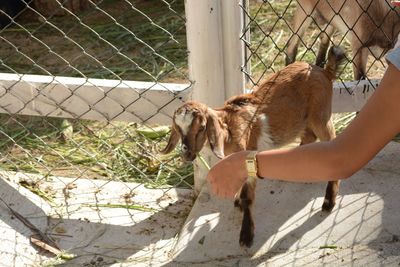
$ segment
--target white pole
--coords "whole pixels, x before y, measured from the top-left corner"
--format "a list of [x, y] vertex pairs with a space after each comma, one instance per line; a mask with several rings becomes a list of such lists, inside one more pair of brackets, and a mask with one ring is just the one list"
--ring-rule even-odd
[[244, 64], [244, 54], [245, 48], [244, 43], [240, 39], [244, 25], [243, 16], [243, 11], [239, 5], [242, 0], [222, 0], [222, 26], [223, 44], [224, 66], [225, 97], [228, 98], [235, 95], [241, 94], [244, 92], [245, 84], [245, 76], [241, 69]]
[[[225, 99], [223, 60], [221, 25], [221, 2], [218, 0], [185, 0], [186, 24], [187, 42], [189, 53], [188, 59], [189, 61], [189, 74], [190, 78], [194, 83], [192, 90], [192, 99], [206, 104], [212, 107], [221, 106]], [[208, 171], [198, 158], [194, 163], [194, 185], [195, 193], [199, 194], [205, 183], [205, 179]], [[201, 154], [204, 158], [206, 162], [210, 164], [212, 160], [212, 154], [203, 150]]]
[[197, 101], [204, 103], [212, 107], [219, 106], [225, 101], [223, 58], [223, 43], [221, 30], [221, 2], [218, 0], [186, 0], [185, 7], [186, 19], [187, 42], [189, 53], [189, 74], [191, 79], [194, 83], [192, 93], [192, 98]]
[[[206, 104], [211, 107], [217, 107], [222, 106], [224, 102], [228, 97], [242, 93], [244, 88], [244, 76], [241, 70], [244, 58], [243, 53], [243, 45], [239, 38], [242, 30], [241, 14], [238, 0], [234, 1], [230, 0], [185, 0], [187, 41], [189, 53], [189, 74], [191, 79], [194, 83], [192, 91], [192, 99]], [[194, 163], [195, 169], [194, 177], [195, 188], [195, 192], [199, 193], [205, 182], [205, 178], [208, 171], [201, 162], [197, 161]], [[202, 155], [210, 165], [215, 159], [211, 152], [207, 152], [203, 150]]]

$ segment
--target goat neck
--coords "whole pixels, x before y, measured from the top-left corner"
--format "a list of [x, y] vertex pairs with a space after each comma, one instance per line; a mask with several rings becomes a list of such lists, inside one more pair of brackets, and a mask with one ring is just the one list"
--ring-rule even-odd
[[224, 146], [225, 155], [226, 155], [243, 150], [250, 149], [257, 149], [257, 138], [260, 134], [261, 128], [259, 117], [259, 108], [260, 106], [253, 94], [246, 94], [234, 97], [228, 100], [223, 108], [219, 110], [220, 117], [224, 124], [227, 125], [227, 135], [225, 139]]

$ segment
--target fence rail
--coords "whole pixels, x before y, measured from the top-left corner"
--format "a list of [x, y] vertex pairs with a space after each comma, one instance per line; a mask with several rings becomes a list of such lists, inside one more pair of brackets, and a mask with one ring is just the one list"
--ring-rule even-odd
[[187, 97], [189, 84], [158, 83], [118, 80], [92, 79], [53, 76], [33, 75], [0, 74], [0, 113], [64, 118], [103, 121], [123, 121], [153, 124], [166, 124], [170, 119], [173, 112]]

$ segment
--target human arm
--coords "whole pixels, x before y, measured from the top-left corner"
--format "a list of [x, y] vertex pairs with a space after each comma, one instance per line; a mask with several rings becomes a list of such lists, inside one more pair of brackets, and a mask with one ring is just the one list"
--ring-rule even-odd
[[[257, 154], [258, 174], [269, 179], [275, 179], [298, 182], [303, 181], [326, 181], [347, 178], [363, 166], [379, 152], [400, 130], [400, 71], [390, 64], [380, 84], [373, 95], [350, 125], [334, 140], [327, 142], [320, 142], [289, 149], [264, 151]], [[246, 179], [247, 175], [244, 160], [248, 152], [244, 151], [230, 155], [219, 162], [210, 170], [207, 178], [210, 183], [212, 191], [220, 196], [231, 197], [237, 192]]]

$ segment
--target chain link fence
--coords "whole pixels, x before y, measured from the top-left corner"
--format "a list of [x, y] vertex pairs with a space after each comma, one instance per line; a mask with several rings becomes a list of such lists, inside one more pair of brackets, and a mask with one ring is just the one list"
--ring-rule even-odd
[[[37, 234], [44, 232], [62, 248], [88, 258], [74, 264], [95, 262], [102, 265], [122, 260], [151, 245], [150, 238], [167, 240], [174, 237], [185, 219], [192, 201], [193, 166], [181, 160], [178, 152], [162, 156], [158, 152], [166, 143], [172, 110], [183, 102], [183, 95], [190, 91], [191, 83], [188, 77], [184, 2], [174, 0], [69, 0], [65, 1], [22, 0], [0, 2], [0, 160], [2, 213], [31, 223], [22, 228], [14, 221], [6, 217], [1, 220], [31, 241], [40, 252], [47, 251], [44, 246], [34, 240], [27, 229]], [[13, 256], [13, 247], [28, 245], [20, 241], [8, 239], [6, 233], [1, 240], [11, 246], [2, 246], [0, 258], [11, 258], [15, 266], [36, 263], [39, 257]], [[102, 224], [106, 224], [109, 230], [98, 240], [88, 241], [94, 231]], [[40, 199], [32, 199], [27, 192], [34, 193]], [[40, 221], [48, 216], [52, 218], [50, 223]], [[53, 244], [48, 239], [38, 238], [49, 245]], [[78, 225], [86, 230], [77, 234]], [[132, 239], [137, 247], [125, 249], [132, 246]], [[82, 251], [82, 242], [88, 242]], [[141, 257], [149, 258], [145, 252]]]
[[[0, 72], [16, 74], [17, 79], [7, 88], [1, 88], [3, 97], [1, 132], [2, 168], [6, 170], [81, 178], [103, 178], [122, 181], [139, 181], [154, 186], [172, 185], [191, 187], [191, 167], [181, 165], [177, 156], [161, 158], [157, 152], [167, 132], [163, 127], [155, 127], [149, 122], [158, 113], [170, 114], [162, 110], [171, 102], [180, 97], [166, 83], [180, 83], [182, 92], [190, 87], [187, 71], [184, 8], [183, 1], [81, 1], [80, 10], [73, 10], [73, 1], [31, 1], [24, 9], [14, 13], [16, 20], [7, 13], [2, 13], [3, 22], [0, 34]], [[46, 75], [51, 77], [38, 84], [29, 80], [26, 85], [34, 87], [33, 98], [26, 100], [14, 87], [23, 80], [22, 74]], [[135, 122], [124, 123], [114, 122], [122, 112], [131, 113], [136, 104], [140, 110], [143, 99], [156, 107], [153, 113], [141, 117], [140, 112], [133, 114]], [[111, 114], [97, 107], [108, 99], [120, 100], [115, 92], [127, 94], [121, 87], [139, 92], [134, 97], [116, 105], [117, 112]], [[67, 109], [66, 104], [72, 105], [80, 103], [67, 102], [77, 95], [96, 112], [96, 122], [83, 120], [91, 110], [83, 110], [79, 113]], [[83, 87], [88, 84], [102, 92], [101, 82], [92, 82], [89, 78], [109, 79], [115, 81], [102, 96], [96, 96], [96, 100], [88, 100], [91, 88]], [[71, 120], [50, 118], [46, 115], [54, 115], [54, 111], [39, 111], [43, 102], [65, 112]], [[156, 87], [169, 93], [163, 103], [158, 103], [146, 95]], [[126, 80], [147, 81], [140, 91]], [[73, 85], [62, 81], [58, 76], [79, 77]], [[36, 113], [25, 110], [39, 98], [51, 98], [35, 104]], [[49, 91], [58, 82], [64, 84], [53, 97]], [[19, 109], [8, 106], [10, 97], [17, 99]], [[20, 113], [42, 115], [46, 117], [21, 116]], [[57, 93], [64, 95], [62, 100], [56, 101]]]
[[[348, 61], [339, 76], [339, 81], [345, 82], [361, 78], [369, 81], [373, 88], [376, 84], [375, 79], [380, 79], [387, 65], [383, 56], [393, 46], [399, 32], [398, 20], [399, 16], [398, 10], [392, 7], [389, 0], [368, 1], [347, 0], [333, 1], [317, 0], [313, 1], [299, 0], [278, 1], [270, 0], [251, 0], [241, 6], [247, 20], [242, 38], [245, 42], [247, 50], [245, 69], [250, 70], [246, 73], [252, 86], [260, 83], [265, 74], [278, 71], [287, 64], [296, 60], [304, 61], [322, 66], [325, 60], [326, 44], [340, 46], [345, 49]], [[362, 69], [366, 61], [365, 73], [358, 74], [352, 67]], [[246, 41], [251, 32], [251, 41]], [[360, 57], [364, 58], [360, 63]]]
[[[69, 219], [53, 221], [51, 231], [59, 235], [65, 234], [63, 229], [85, 227], [82, 222], [91, 222], [89, 232], [101, 223], [135, 225], [136, 235], [148, 238], [135, 248], [131, 248], [132, 230], [121, 226], [112, 228], [106, 236], [98, 235], [113, 244], [106, 248], [89, 239], [85, 246], [59, 241], [74, 253], [85, 253], [89, 262], [100, 265], [128, 259], [134, 253], [155, 242], [154, 237], [174, 238], [189, 211], [191, 190], [172, 193], [173, 188], [193, 188], [193, 165], [182, 162], [177, 151], [169, 155], [159, 155], [158, 150], [166, 144], [171, 114], [175, 108], [183, 102], [192, 85], [188, 73], [184, 1], [180, 0], [21, 0], [0, 2], [0, 142], [1, 200], [10, 209], [17, 207], [10, 196], [18, 193], [5, 179], [16, 183], [19, 195], [28, 190], [53, 208], [46, 215], [44, 210], [28, 213], [32, 220], [48, 216]], [[306, 62], [323, 64], [318, 55], [324, 40], [344, 47], [348, 59], [338, 79], [344, 86], [358, 75], [353, 69], [361, 50], [353, 52], [356, 42], [367, 41], [361, 48], [366, 47], [369, 55], [363, 77], [374, 87], [387, 66], [382, 56], [393, 43], [397, 33], [397, 10], [388, 8], [386, 13], [377, 15], [374, 11], [377, 2], [390, 4], [385, 0], [373, 1], [344, 0], [340, 1], [250, 0], [240, 2], [245, 24], [241, 38], [246, 47], [245, 65], [241, 67], [248, 78], [250, 87], [258, 85], [267, 74], [278, 71], [295, 58]], [[375, 52], [372, 40], [363, 38], [364, 34], [353, 26], [366, 18], [374, 35], [386, 38], [381, 52]], [[145, 228], [130, 210], [144, 212], [151, 226]], [[120, 216], [107, 216], [101, 208], [123, 209], [125, 213]], [[149, 193], [147, 188], [157, 188], [156, 197], [147, 202], [141, 197]], [[354, 5], [352, 14], [361, 13], [349, 22], [346, 2]], [[182, 203], [170, 211], [165, 212], [172, 203]], [[143, 253], [143, 260], [156, 256]], [[35, 210], [29, 199], [28, 207]], [[112, 243], [113, 238], [124, 242]], [[24, 202], [22, 196], [17, 201]]]

